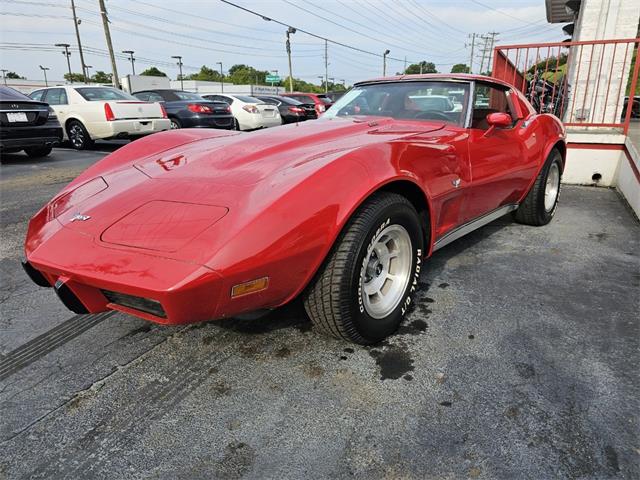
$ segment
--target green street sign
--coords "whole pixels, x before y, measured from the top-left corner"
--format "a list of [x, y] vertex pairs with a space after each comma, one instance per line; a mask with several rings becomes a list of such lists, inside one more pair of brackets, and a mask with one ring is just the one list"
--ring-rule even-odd
[[281, 79], [279, 76], [275, 75], [267, 75], [265, 81], [271, 83], [277, 83], [281, 81]]

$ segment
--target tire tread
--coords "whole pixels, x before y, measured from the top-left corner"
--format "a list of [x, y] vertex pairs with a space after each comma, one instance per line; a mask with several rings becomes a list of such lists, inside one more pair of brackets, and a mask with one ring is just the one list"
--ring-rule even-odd
[[315, 327], [324, 333], [337, 338], [361, 344], [371, 343], [358, 332], [351, 318], [349, 306], [351, 301], [351, 290], [358, 287], [350, 284], [353, 264], [356, 260], [354, 252], [358, 250], [363, 240], [367, 235], [377, 215], [386, 208], [401, 203], [413, 209], [413, 205], [403, 196], [395, 193], [381, 192], [373, 196], [358, 209], [344, 229], [304, 296], [304, 306]]

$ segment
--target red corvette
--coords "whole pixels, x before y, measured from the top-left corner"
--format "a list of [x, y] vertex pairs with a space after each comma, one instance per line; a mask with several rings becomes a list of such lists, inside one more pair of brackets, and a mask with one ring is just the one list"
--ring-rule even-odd
[[189, 129], [155, 134], [124, 146], [85, 171], [38, 212], [30, 222], [25, 246], [27, 274], [41, 286], [53, 286], [63, 303], [77, 313], [118, 310], [163, 324], [196, 322], [278, 307], [301, 295], [307, 312], [317, 328], [336, 337], [364, 344], [377, 342], [395, 331], [412, 300], [424, 259], [451, 241], [511, 211], [518, 222], [542, 226], [550, 221], [556, 210], [565, 155], [565, 131], [557, 117], [537, 114], [520, 92], [492, 78], [468, 75], [418, 75], [386, 78], [358, 83], [319, 120], [251, 133]]

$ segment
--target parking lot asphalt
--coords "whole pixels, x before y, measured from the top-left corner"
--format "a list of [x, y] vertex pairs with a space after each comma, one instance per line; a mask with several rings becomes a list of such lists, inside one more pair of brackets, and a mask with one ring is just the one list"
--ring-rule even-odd
[[1, 288], [0, 316], [0, 478], [413, 478], [640, 478], [640, 321], [640, 226], [614, 190], [564, 186], [556, 219], [544, 228], [521, 226], [504, 217], [435, 253], [423, 271], [418, 300], [398, 334], [379, 346], [364, 348], [316, 335], [297, 303], [257, 320], [232, 319], [180, 327], [162, 327], [121, 314], [74, 316], [60, 304], [51, 290], [33, 286], [18, 266], [28, 219], [62, 186], [104, 153], [60, 150], [38, 162], [16, 154], [0, 167]]

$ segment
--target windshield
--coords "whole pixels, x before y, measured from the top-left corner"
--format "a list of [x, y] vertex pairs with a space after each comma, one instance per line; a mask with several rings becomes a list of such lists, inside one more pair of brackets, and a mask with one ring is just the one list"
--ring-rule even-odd
[[201, 96], [194, 93], [182, 91], [173, 91], [171, 93], [178, 97], [181, 100], [197, 100], [202, 101], [203, 99]]
[[90, 101], [126, 100], [131, 101], [139, 101], [139, 99], [131, 95], [111, 87], [81, 87], [83, 88], [75, 88], [85, 100]]
[[[463, 125], [465, 106], [469, 97], [469, 85], [465, 83], [441, 81], [404, 81], [406, 82], [372, 84], [355, 87], [343, 96], [325, 113], [324, 118], [345, 117], [354, 115], [363, 116], [385, 116], [398, 119], [433, 120], [441, 120], [459, 125]], [[462, 94], [463, 102], [459, 103], [452, 101], [451, 96]]]
[[331, 99], [324, 95], [317, 95], [317, 96], [322, 102], [326, 104], [330, 104], [332, 103]]

